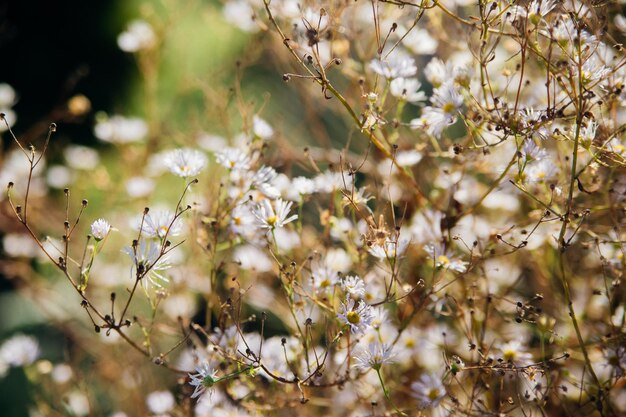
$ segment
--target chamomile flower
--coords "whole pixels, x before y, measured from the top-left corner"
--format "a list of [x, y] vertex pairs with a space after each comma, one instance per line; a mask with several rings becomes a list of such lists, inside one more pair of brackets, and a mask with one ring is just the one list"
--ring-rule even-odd
[[367, 370], [371, 369], [378, 370], [385, 364], [393, 363], [393, 359], [394, 355], [392, 351], [392, 346], [375, 342], [373, 342], [368, 344], [367, 348], [363, 347], [355, 352], [354, 358], [356, 367], [362, 370]]
[[191, 379], [189, 384], [194, 387], [194, 391], [191, 396], [192, 399], [198, 397], [208, 389], [210, 390], [215, 384], [219, 379], [217, 376], [217, 370], [210, 367], [208, 363], [205, 362], [198, 366], [195, 374], [188, 374]]
[[362, 334], [370, 327], [374, 319], [374, 317], [371, 306], [362, 301], [355, 302], [353, 298], [347, 298], [346, 303], [342, 303], [340, 313], [337, 314], [338, 319], [344, 324], [349, 326], [352, 333], [355, 334]]
[[36, 338], [22, 334], [16, 334], [5, 342], [0, 348], [0, 361], [11, 366], [16, 367], [26, 366], [31, 364], [38, 359], [40, 352], [39, 344]]
[[290, 209], [293, 203], [289, 201], [289, 202], [279, 199], [275, 200], [273, 204], [268, 199], [264, 199], [251, 211], [257, 219], [257, 225], [259, 228], [272, 230], [276, 228], [283, 227], [287, 224], [297, 219], [298, 215], [293, 215], [289, 216]]
[[101, 241], [106, 238], [111, 229], [110, 225], [105, 219], [100, 218], [91, 224], [91, 233], [96, 241]]
[[418, 408], [423, 409], [431, 407], [437, 407], [446, 395], [446, 390], [440, 378], [430, 374], [422, 374], [419, 380], [411, 384], [412, 394], [418, 401]]
[[125, 117], [120, 115], [116, 115], [109, 117], [103, 113], [96, 116], [97, 122], [94, 128], [94, 133], [97, 138], [103, 141], [118, 144], [124, 144], [141, 141], [148, 135], [148, 125], [143, 119], [134, 117]]
[[169, 151], [164, 155], [163, 162], [168, 169], [175, 175], [185, 178], [198, 175], [207, 165], [207, 158], [203, 153], [197, 150], [186, 148], [182, 148]]

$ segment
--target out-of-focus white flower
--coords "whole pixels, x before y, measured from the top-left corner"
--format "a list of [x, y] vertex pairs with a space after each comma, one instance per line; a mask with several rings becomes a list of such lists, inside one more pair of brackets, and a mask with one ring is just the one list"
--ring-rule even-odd
[[16, 93], [12, 86], [6, 83], [0, 83], [0, 109], [8, 109], [12, 107], [15, 103], [16, 99]]
[[423, 157], [423, 154], [416, 150], [406, 150], [404, 151], [400, 151], [396, 154], [395, 159], [398, 165], [405, 167], [411, 166], [415, 165], [421, 161]]
[[368, 252], [373, 256], [379, 259], [391, 259], [402, 255], [405, 251], [408, 246], [409, 242], [407, 239], [400, 239], [396, 241], [392, 240], [388, 240], [383, 244], [377, 243], [368, 248]]
[[173, 395], [170, 391], [162, 390], [164, 391], [155, 391], [150, 393], [146, 398], [146, 404], [148, 408], [151, 413], [159, 415], [163, 415], [173, 410], [175, 403], [175, 399]]
[[145, 177], [131, 177], [125, 182], [126, 191], [130, 197], [134, 197], [136, 198], [148, 196], [153, 190], [155, 185], [153, 180]]
[[206, 166], [208, 161], [205, 155], [201, 152], [197, 150], [186, 148], [181, 148], [172, 150], [166, 153], [163, 161], [166, 167], [174, 174], [180, 177], [186, 178], [198, 175]]
[[217, 374], [217, 370], [210, 367], [208, 363], [205, 362], [196, 368], [196, 374], [189, 374], [190, 379], [191, 377], [190, 385], [194, 387], [194, 391], [191, 396], [191, 398], [195, 398], [199, 396], [208, 389], [211, 389], [219, 379], [218, 380]]
[[46, 181], [49, 186], [54, 188], [61, 189], [66, 187], [72, 182], [74, 177], [72, 171], [68, 168], [62, 165], [53, 165], [48, 168], [46, 175]]
[[75, 169], [92, 170], [99, 164], [99, 157], [98, 152], [91, 148], [78, 145], [72, 145], [64, 149], [64, 156], [69, 166]]
[[412, 128], [425, 128], [428, 132], [438, 138], [444, 129], [456, 122], [458, 114], [463, 104], [463, 98], [460, 94], [452, 81], [449, 81], [434, 90], [434, 93], [430, 100], [433, 106], [424, 107], [421, 117], [410, 122]]
[[383, 364], [388, 364], [393, 363], [393, 357], [392, 346], [390, 346], [376, 342], [373, 342], [368, 344], [367, 348], [363, 347], [356, 350], [354, 357], [356, 367], [362, 370], [374, 369], [379, 371]]
[[365, 297], [365, 285], [363, 280], [358, 276], [346, 276], [343, 280], [341, 284], [343, 289], [351, 296], [358, 299]]
[[135, 20], [130, 23], [127, 29], [118, 36], [117, 41], [119, 48], [124, 51], [130, 53], [152, 48], [156, 43], [156, 36], [154, 31], [150, 24], [142, 20]]
[[614, 19], [614, 23], [617, 29], [621, 31], [622, 32], [626, 33], [626, 19], [623, 15], [619, 14], [617, 14]]
[[66, 400], [67, 407], [73, 415], [78, 416], [85, 416], [89, 414], [90, 410], [89, 400], [86, 395], [81, 392], [76, 391], [72, 391], [67, 395]]
[[165, 238], [166, 236], [170, 237], [179, 235], [182, 230], [182, 222], [180, 217], [175, 219], [175, 214], [167, 210], [160, 210], [153, 212], [149, 212], [145, 216], [142, 228], [142, 233], [149, 237], [153, 237], [161, 239]]
[[248, 32], [255, 32], [259, 30], [259, 26], [256, 20], [256, 14], [249, 1], [247, 0], [229, 0], [224, 4], [223, 13], [225, 19], [243, 31]]
[[17, 116], [15, 112], [13, 110], [5, 108], [0, 108], [0, 113], [4, 113], [4, 119], [3, 121], [0, 117], [0, 133], [8, 130], [7, 124], [9, 125], [8, 126], [12, 128], [16, 122], [17, 120]]
[[96, 241], [100, 241], [106, 238], [111, 229], [110, 225], [105, 219], [100, 218], [92, 223], [91, 228], [91, 233]]
[[241, 245], [243, 246], [238, 246], [233, 254], [233, 260], [238, 261], [242, 269], [244, 269], [259, 272], [264, 272], [271, 271], [273, 264], [271, 259], [260, 249], [251, 245]]
[[250, 157], [247, 152], [241, 149], [237, 148], [226, 148], [216, 153], [215, 157], [217, 162], [221, 165], [231, 170], [238, 171], [245, 171], [249, 170], [252, 162]]
[[71, 366], [65, 363], [61, 363], [54, 366], [51, 376], [54, 381], [59, 384], [64, 384], [68, 382], [73, 376], [73, 372]]
[[104, 141], [119, 144], [123, 144], [135, 142], [143, 140], [148, 135], [148, 125], [143, 119], [134, 117], [125, 117], [120, 115], [116, 115], [109, 117], [104, 114], [97, 115], [97, 122], [94, 129], [94, 133], [97, 138]]
[[424, 248], [427, 253], [428, 253], [429, 257], [435, 261], [435, 266], [438, 268], [448, 269], [456, 271], [462, 273], [466, 272], [467, 268], [467, 263], [461, 260], [457, 257], [453, 256], [451, 251], [447, 250], [441, 245], [428, 244]]
[[515, 365], [520, 366], [525, 366], [532, 363], [532, 355], [524, 350], [523, 343], [519, 340], [512, 340], [499, 346], [499, 349], [502, 355], [502, 359]]
[[36, 338], [22, 334], [16, 334], [5, 342], [0, 348], [0, 362], [4, 362], [12, 366], [17, 367], [30, 365], [38, 358], [40, 353], [39, 344]]
[[39, 248], [33, 238], [29, 235], [17, 233], [8, 233], [3, 238], [3, 249], [6, 255], [13, 257], [24, 257], [28, 258], [36, 256], [39, 252]]
[[298, 218], [296, 214], [289, 216], [290, 209], [293, 203], [290, 201], [288, 202], [281, 199], [275, 200], [273, 204], [268, 199], [264, 199], [251, 211], [258, 220], [257, 225], [258, 227], [272, 230], [278, 227], [282, 227]]
[[406, 78], [407, 77], [411, 77], [415, 75], [417, 71], [417, 67], [415, 64], [415, 60], [406, 54], [397, 52], [393, 54], [385, 60], [375, 59], [371, 61], [369, 66], [372, 71], [379, 75], [391, 80], [400, 77]]
[[269, 139], [274, 133], [274, 131], [270, 124], [259, 116], [255, 115], [253, 118], [253, 133], [257, 136], [263, 139]]
[[345, 325], [348, 325], [353, 334], [362, 334], [371, 326], [374, 319], [371, 306], [363, 301], [356, 301], [352, 298], [348, 298], [345, 303], [341, 303], [341, 310], [337, 315], [338, 319]]
[[427, 97], [425, 93], [420, 90], [421, 84], [416, 78], [396, 78], [390, 82], [390, 93], [394, 96], [412, 103], [416, 103], [426, 101]]
[[429, 374], [422, 374], [419, 380], [411, 384], [412, 394], [419, 402], [418, 406], [422, 409], [432, 407], [437, 407], [441, 401], [446, 395], [446, 391], [440, 378]]
[[[430, 33], [424, 29], [413, 28], [404, 38], [402, 42], [403, 45], [412, 52], [419, 55], [431, 55], [436, 53], [438, 45], [438, 41], [430, 35]], [[407, 32], [396, 30], [396, 32], [405, 34]]]

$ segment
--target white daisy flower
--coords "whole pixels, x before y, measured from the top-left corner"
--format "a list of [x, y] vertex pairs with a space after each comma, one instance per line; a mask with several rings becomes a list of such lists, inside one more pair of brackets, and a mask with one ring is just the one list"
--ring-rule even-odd
[[190, 385], [194, 387], [194, 392], [192, 393], [191, 398], [195, 398], [198, 397], [208, 389], [211, 389], [219, 379], [217, 376], [217, 370], [210, 367], [206, 362], [196, 367], [196, 374], [188, 374], [191, 379]]
[[289, 211], [293, 203], [289, 201], [287, 202], [281, 199], [275, 200], [273, 204], [267, 199], [265, 199], [255, 207], [252, 211], [254, 215], [258, 220], [257, 225], [258, 227], [272, 230], [278, 227], [283, 227], [287, 224], [297, 219], [298, 215], [293, 215], [289, 216]]
[[344, 324], [349, 326], [352, 333], [355, 334], [362, 334], [370, 327], [374, 319], [374, 317], [371, 306], [362, 301], [355, 302], [353, 298], [347, 298], [346, 303], [342, 303], [340, 313], [337, 314], [338, 319]]
[[165, 154], [163, 162], [168, 169], [174, 174], [180, 177], [186, 178], [197, 175], [207, 166], [207, 158], [203, 153], [197, 150], [186, 148], [172, 150]]

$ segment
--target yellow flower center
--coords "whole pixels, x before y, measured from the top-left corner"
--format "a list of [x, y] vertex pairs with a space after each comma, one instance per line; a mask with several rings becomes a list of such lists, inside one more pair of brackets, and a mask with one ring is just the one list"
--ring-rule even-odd
[[503, 351], [503, 358], [507, 361], [513, 361], [517, 356], [517, 352], [511, 349], [506, 349], [508, 350]]
[[277, 218], [275, 215], [271, 215], [273, 216], [269, 216], [266, 221], [270, 226], [274, 226], [276, 223], [278, 219]]
[[454, 111], [455, 109], [455, 105], [452, 103], [446, 103], [442, 108], [443, 111], [447, 113], [450, 113]]
[[448, 257], [444, 255], [439, 255], [441, 256], [438, 256], [437, 260], [440, 264], [445, 265], [449, 264], [450, 262], [449, 258]]
[[354, 311], [351, 311], [346, 314], [346, 317], [349, 323], [354, 324], [356, 324], [360, 322], [360, 317], [358, 313]]
[[434, 401], [438, 399], [440, 395], [439, 389], [437, 388], [431, 388], [428, 393], [427, 397], [432, 401]]

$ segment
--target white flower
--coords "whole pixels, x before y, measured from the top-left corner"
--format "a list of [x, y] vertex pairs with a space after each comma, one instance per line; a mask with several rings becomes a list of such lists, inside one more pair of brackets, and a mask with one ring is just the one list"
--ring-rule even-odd
[[344, 324], [349, 326], [352, 333], [355, 334], [362, 334], [370, 327], [374, 319], [374, 317], [371, 306], [362, 301], [355, 302], [353, 298], [348, 298], [345, 303], [341, 303], [341, 312], [337, 314], [338, 319]]
[[226, 21], [233, 24], [243, 31], [250, 32], [254, 32], [258, 30], [259, 26], [256, 20], [255, 12], [248, 0], [228, 0], [224, 5], [223, 14]]
[[68, 146], [64, 151], [64, 156], [68, 164], [74, 169], [91, 170], [95, 169], [99, 162], [99, 157], [98, 152], [91, 148], [84, 146], [74, 145], [72, 146]]
[[133, 269], [139, 269], [142, 279], [142, 284], [147, 285], [145, 277], [146, 271], [148, 271], [147, 275], [149, 283], [158, 288], [163, 288], [163, 283], [169, 282], [168, 278], [164, 276], [161, 272], [170, 268], [167, 256], [161, 256], [161, 250], [159, 245], [153, 240], [148, 241], [145, 239], [141, 239], [136, 247], [125, 247], [122, 251], [130, 257], [133, 262]]
[[135, 20], [130, 23], [126, 31], [122, 32], [117, 38], [117, 42], [120, 49], [126, 52], [136, 52], [140, 50], [149, 49], [155, 45], [156, 41], [156, 36], [150, 24], [142, 20]]
[[144, 139], [148, 133], [148, 124], [142, 119], [138, 118], [115, 115], [110, 118], [103, 114], [97, 116], [98, 120], [94, 129], [94, 133], [97, 138], [104, 141], [113, 143], [122, 144], [140, 141]]
[[258, 220], [257, 225], [258, 227], [272, 230], [278, 227], [283, 227], [287, 224], [297, 219], [298, 215], [293, 215], [289, 216], [289, 211], [293, 203], [289, 201], [289, 203], [281, 199], [275, 200], [273, 204], [267, 199], [263, 199], [252, 211], [254, 215]]
[[111, 227], [109, 223], [105, 219], [100, 218], [92, 223], [91, 228], [91, 233], [96, 241], [100, 241], [106, 238], [106, 237], [110, 231]]
[[7, 125], [12, 128], [16, 122], [17, 121], [17, 117], [16, 113], [12, 110], [11, 109], [3, 108], [0, 107], [0, 113], [4, 113], [4, 121], [1, 117], [0, 120], [0, 133], [5, 131], [8, 130]]
[[256, 115], [253, 118], [253, 134], [263, 139], [269, 139], [274, 133], [273, 129], [268, 122]]
[[363, 280], [358, 276], [346, 276], [342, 282], [342, 288], [351, 296], [355, 298], [363, 298], [365, 295], [365, 285]]
[[441, 268], [453, 270], [458, 272], [463, 273], [467, 271], [467, 262], [461, 261], [458, 257], [454, 257], [451, 251], [445, 249], [443, 245], [436, 246], [432, 244], [427, 244], [424, 248], [432, 260], [433, 259], [435, 261], [435, 265], [437, 268]]
[[188, 374], [191, 379], [190, 385], [194, 387], [194, 391], [191, 396], [191, 398], [195, 398], [199, 396], [208, 389], [212, 388], [219, 379], [217, 376], [217, 370], [210, 367], [208, 363], [204, 363], [197, 367], [196, 368], [196, 374]]
[[446, 395], [446, 391], [440, 378], [434, 376], [429, 374], [422, 374], [420, 380], [411, 384], [411, 388], [413, 391], [412, 395], [419, 401], [419, 408], [437, 407], [441, 401]]
[[368, 252], [373, 256], [379, 259], [392, 259], [403, 254], [408, 246], [409, 242], [407, 239], [400, 239], [397, 241], [392, 240], [388, 240], [383, 244], [377, 243], [368, 248]]
[[155, 391], [150, 393], [146, 398], [146, 404], [151, 413], [159, 415], [162, 415], [171, 411], [172, 411], [175, 405], [175, 399], [172, 392], [163, 390], [165, 391]]
[[532, 363], [532, 355], [524, 350], [524, 346], [520, 340], [513, 340], [499, 346], [499, 350], [501, 351], [502, 355], [502, 359], [508, 362], [512, 363], [518, 366], [525, 366]]
[[216, 161], [221, 165], [231, 170], [240, 171], [245, 171], [250, 170], [251, 160], [248, 154], [242, 150], [238, 148], [227, 148], [222, 151], [216, 153]]
[[163, 160], [166, 167], [175, 175], [185, 178], [198, 175], [207, 165], [207, 158], [203, 153], [197, 150], [186, 148], [181, 148], [172, 150], [166, 153]]
[[5, 342], [0, 348], [0, 362], [3, 362], [11, 366], [17, 367], [31, 365], [39, 356], [40, 352], [38, 340], [33, 337], [21, 334], [16, 334]]
[[162, 211], [157, 211], [153, 213], [149, 213], [145, 216], [142, 228], [142, 233], [145, 233], [149, 237], [155, 237], [161, 239], [172, 236], [176, 236], [180, 234], [182, 230], [182, 223], [180, 218], [175, 218], [174, 214], [167, 210]]
[[390, 93], [394, 96], [405, 100], [412, 103], [416, 103], [426, 101], [427, 97], [425, 93], [420, 90], [421, 84], [416, 78], [397, 78], [390, 82]]
[[355, 366], [362, 370], [366, 370], [370, 369], [379, 370], [383, 364], [388, 364], [393, 363], [393, 359], [392, 346], [390, 346], [376, 342], [368, 343], [368, 347], [359, 349], [355, 353], [354, 358], [356, 362]]
[[370, 62], [370, 69], [376, 73], [388, 79], [392, 79], [400, 77], [410, 77], [416, 75], [417, 69], [414, 59], [405, 54], [399, 53], [395, 53], [386, 60], [382, 61], [378, 59], [375, 59]]
[[11, 108], [15, 104], [16, 98], [16, 93], [14, 89], [9, 84], [5, 83], [0, 83], [0, 108], [5, 109]]

